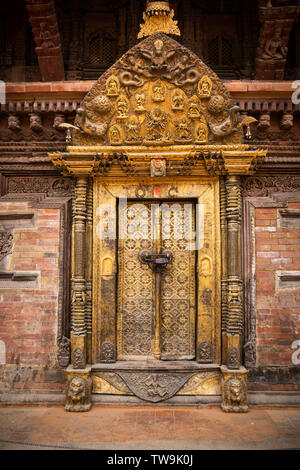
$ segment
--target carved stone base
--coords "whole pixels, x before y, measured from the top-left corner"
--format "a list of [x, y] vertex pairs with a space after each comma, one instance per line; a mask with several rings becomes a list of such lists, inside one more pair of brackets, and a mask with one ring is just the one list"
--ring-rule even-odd
[[226, 366], [221, 366], [222, 378], [222, 403], [221, 407], [223, 411], [228, 412], [248, 412], [247, 382], [247, 375], [248, 371], [243, 367], [237, 370], [228, 369]]
[[91, 391], [92, 387], [91, 372], [91, 367], [87, 367], [81, 370], [79, 369], [75, 369], [70, 366], [66, 370], [67, 377], [68, 381], [67, 384], [66, 397], [65, 410], [73, 412], [81, 412], [88, 411], [92, 408], [91, 399]]

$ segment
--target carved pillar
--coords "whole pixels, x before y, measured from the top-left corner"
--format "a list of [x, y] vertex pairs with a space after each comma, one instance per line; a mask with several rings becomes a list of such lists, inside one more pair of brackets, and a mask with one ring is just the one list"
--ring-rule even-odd
[[227, 345], [226, 363], [229, 369], [239, 369], [241, 362], [241, 342], [243, 322], [242, 299], [241, 259], [241, 196], [240, 177], [235, 175], [229, 175], [226, 179], [227, 203], [226, 213], [227, 219], [227, 313], [226, 329]]
[[222, 249], [221, 252], [221, 321], [222, 343], [222, 363], [226, 363], [227, 347], [227, 327], [228, 317], [227, 294], [227, 255], [226, 257], [227, 249], [227, 229], [226, 206], [226, 188], [224, 178], [220, 178], [220, 220], [221, 242]]
[[[227, 264], [225, 261], [224, 255], [222, 255], [222, 335], [223, 345], [222, 350], [223, 362], [226, 357], [226, 365], [221, 366], [222, 376], [222, 409], [227, 412], [245, 412], [248, 410], [247, 401], [247, 385], [246, 378], [247, 370], [241, 366], [241, 354], [243, 327], [243, 291], [241, 254], [241, 226], [242, 204], [240, 180], [240, 176], [234, 175], [227, 175], [225, 184], [221, 181], [220, 195], [221, 199], [221, 234], [223, 246], [222, 253], [226, 250]], [[224, 203], [226, 198], [226, 216], [225, 218]]]
[[80, 177], [76, 179], [75, 192], [75, 199], [73, 205], [73, 242], [72, 265], [72, 280], [71, 285], [72, 289], [71, 296], [71, 358], [72, 366], [76, 369], [84, 369], [86, 366], [86, 335], [87, 331], [86, 322], [86, 234], [87, 202], [87, 198], [88, 178]]
[[86, 271], [86, 320], [87, 342], [87, 362], [90, 363], [92, 362], [92, 275], [93, 265], [92, 261], [93, 245], [93, 179], [89, 178], [87, 194], [87, 210], [86, 233], [86, 250], [87, 254]]

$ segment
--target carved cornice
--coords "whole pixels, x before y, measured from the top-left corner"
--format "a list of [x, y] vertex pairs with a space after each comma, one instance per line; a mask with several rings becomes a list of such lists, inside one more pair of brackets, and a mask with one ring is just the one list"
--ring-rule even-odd
[[[62, 153], [50, 153], [49, 155], [54, 165], [60, 168], [65, 175], [90, 175], [113, 176], [123, 176], [125, 172], [129, 176], [150, 176], [151, 161], [158, 158], [166, 161], [166, 176], [198, 175], [253, 174], [266, 155], [267, 150], [251, 149], [246, 145], [216, 146], [207, 145], [203, 146], [190, 146], [149, 147], [142, 146], [138, 147], [129, 147], [97, 146], [93, 147], [85, 146], [71, 146], [67, 148], [68, 152]], [[114, 165], [115, 160], [120, 165]]]

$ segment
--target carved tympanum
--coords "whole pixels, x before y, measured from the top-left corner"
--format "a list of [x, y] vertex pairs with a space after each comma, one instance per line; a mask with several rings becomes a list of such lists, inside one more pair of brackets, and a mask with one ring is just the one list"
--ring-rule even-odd
[[222, 144], [243, 142], [242, 120], [238, 107], [234, 105], [225, 87], [214, 73], [192, 52], [162, 33], [155, 33], [131, 49], [105, 73], [99, 79], [81, 103], [72, 129], [73, 141], [76, 145], [165, 145], [194, 143], [201, 144], [216, 142]]

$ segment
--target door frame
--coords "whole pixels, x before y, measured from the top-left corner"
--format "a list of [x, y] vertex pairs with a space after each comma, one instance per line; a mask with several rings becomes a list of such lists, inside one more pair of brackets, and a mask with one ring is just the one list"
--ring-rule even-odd
[[196, 278], [197, 290], [196, 337], [196, 360], [201, 363], [216, 364], [221, 364], [221, 258], [220, 235], [219, 177], [203, 177], [174, 180], [166, 177], [137, 179], [131, 178], [108, 178], [94, 177], [93, 258], [93, 317], [92, 358], [92, 364], [116, 362], [116, 342], [117, 338], [116, 323], [117, 297], [117, 221], [118, 199], [123, 198], [142, 200], [147, 199], [159, 200], [163, 199], [172, 201], [188, 199], [196, 199], [199, 205], [197, 210], [204, 210], [203, 217], [199, 217], [198, 221], [204, 220], [203, 226], [198, 229], [203, 236], [197, 258]]

